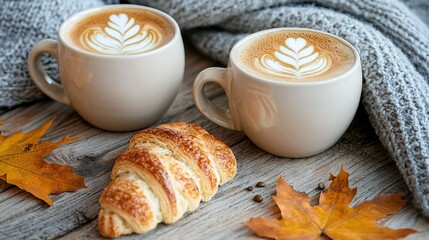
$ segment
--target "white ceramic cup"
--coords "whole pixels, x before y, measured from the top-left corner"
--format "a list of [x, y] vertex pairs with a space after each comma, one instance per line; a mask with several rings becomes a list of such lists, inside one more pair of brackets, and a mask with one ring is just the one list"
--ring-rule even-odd
[[[193, 88], [193, 95], [196, 106], [208, 119], [225, 128], [236, 130], [242, 130], [251, 141], [263, 150], [278, 156], [295, 158], [306, 157], [317, 154], [327, 149], [337, 142], [347, 129], [355, 115], [360, 100], [362, 85], [362, 73], [360, 59], [358, 53], [354, 47], [343, 39], [327, 33], [309, 29], [289, 28], [276, 28], [254, 33], [237, 42], [230, 53], [228, 68], [209, 68], [202, 71], [196, 78]], [[352, 49], [356, 58], [355, 62], [351, 68], [339, 76], [327, 80], [307, 82], [296, 82], [278, 81], [267, 79], [249, 72], [238, 65], [236, 57], [239, 46], [259, 36], [282, 30], [295, 31], [309, 31], [323, 34], [339, 40]], [[204, 94], [204, 85], [210, 81], [219, 84], [224, 90], [228, 99], [229, 109], [226, 111], [212, 103]]]
[[[39, 42], [33, 47], [28, 59], [29, 72], [34, 82], [46, 95], [63, 104], [71, 104], [78, 113], [87, 121], [97, 127], [112, 131], [128, 131], [146, 127], [160, 118], [168, 109], [176, 95], [183, 79], [185, 61], [183, 44], [179, 27], [173, 18], [158, 10], [146, 7], [134, 5], [112, 5], [92, 9], [81, 12], [71, 17], [61, 25], [58, 35], [58, 40], [50, 40], [46, 39]], [[105, 55], [88, 52], [73, 45], [66, 36], [72, 25], [89, 14], [108, 8], [118, 9], [123, 8], [140, 9], [154, 13], [166, 19], [174, 29], [174, 36], [168, 43], [156, 49], [143, 53], [132, 55]], [[41, 65], [40, 58], [43, 53], [48, 53], [57, 59], [59, 66], [61, 84], [56, 83], [46, 74]]]

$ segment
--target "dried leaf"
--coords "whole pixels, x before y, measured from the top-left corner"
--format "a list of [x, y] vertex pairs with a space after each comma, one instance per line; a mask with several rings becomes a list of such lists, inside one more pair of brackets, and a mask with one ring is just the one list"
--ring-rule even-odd
[[373, 200], [364, 202], [353, 208], [349, 207], [356, 193], [356, 188], [349, 188], [348, 175], [342, 168], [337, 176], [330, 175], [331, 184], [328, 189], [320, 194], [319, 205], [311, 206], [310, 201], [307, 194], [297, 192], [281, 177], [278, 179], [276, 187], [276, 194], [273, 198], [280, 209], [282, 218], [281, 220], [273, 220], [262, 217], [253, 218], [243, 224], [247, 225], [258, 237], [263, 237], [277, 239], [319, 239], [323, 234], [333, 239], [393, 239], [402, 238], [417, 231], [410, 229], [393, 229], [378, 225], [377, 222], [385, 216], [396, 213], [405, 205], [405, 201], [401, 199], [402, 193], [398, 193], [389, 195], [382, 195]]
[[85, 188], [84, 179], [74, 173], [71, 167], [66, 165], [52, 164], [44, 162], [43, 158], [58, 146], [75, 141], [78, 138], [71, 138], [65, 137], [60, 142], [54, 143], [46, 141], [39, 143], [40, 139], [53, 123], [54, 119], [50, 119], [37, 129], [26, 133], [18, 132], [7, 137], [0, 135], [0, 178], [32, 194], [52, 206], [53, 202], [49, 195], [51, 193], [58, 193], [68, 191], [74, 191], [81, 188]]

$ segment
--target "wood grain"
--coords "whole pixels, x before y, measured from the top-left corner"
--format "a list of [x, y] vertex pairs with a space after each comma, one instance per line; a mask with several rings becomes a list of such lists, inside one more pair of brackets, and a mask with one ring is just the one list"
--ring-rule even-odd
[[[256, 237], [241, 223], [252, 217], [262, 215], [275, 218], [279, 217], [279, 211], [271, 198], [276, 180], [281, 175], [299, 191], [306, 191], [315, 202], [319, 192], [316, 188], [318, 183], [322, 181], [328, 186], [328, 172], [337, 173], [342, 164], [351, 174], [351, 186], [359, 188], [354, 204], [376, 197], [377, 195], [403, 191], [408, 193], [404, 182], [394, 163], [378, 140], [368, 121], [365, 113], [361, 108], [347, 132], [333, 147], [318, 155], [309, 158], [299, 159], [279, 158], [264, 152], [252, 144], [242, 133], [224, 129], [212, 123], [200, 114], [193, 104], [192, 97], [192, 86], [195, 76], [204, 68], [218, 64], [195, 52], [191, 47], [187, 46], [186, 69], [185, 78], [177, 97], [170, 109], [156, 124], [174, 121], [184, 121], [198, 123], [228, 144], [232, 149], [238, 161], [238, 173], [234, 180], [220, 187], [219, 191], [211, 201], [201, 204], [197, 210], [187, 215], [173, 225], [160, 224], [157, 229], [143, 235], [130, 235], [122, 239], [218, 239], [252, 239]], [[0, 127], [5, 134], [33, 129], [55, 115], [56, 121], [43, 140], [57, 141], [64, 136], [80, 137], [80, 140], [57, 149], [44, 160], [51, 162], [70, 164], [79, 174], [84, 175], [88, 188], [76, 192], [53, 195], [54, 207], [49, 208], [42, 202], [23, 191], [0, 180], [0, 239], [95, 239], [100, 238], [97, 229], [98, 199], [101, 191], [110, 180], [110, 172], [115, 159], [126, 146], [133, 132], [121, 133], [106, 132], [91, 126], [76, 114], [72, 108], [49, 100], [44, 100], [39, 102], [0, 112], [5, 124]], [[421, 232], [411, 236], [408, 239], [429, 239], [429, 222], [411, 205], [411, 198], [406, 207], [393, 217], [388, 219], [385, 224], [394, 228], [411, 227]], [[226, 101], [221, 90], [216, 86], [211, 85], [207, 90], [207, 94], [216, 103], [225, 106]], [[267, 185], [263, 188], [256, 188], [251, 192], [244, 190], [247, 186], [252, 186], [259, 181], [264, 181]], [[260, 204], [251, 200], [255, 194], [260, 194], [265, 198]]]

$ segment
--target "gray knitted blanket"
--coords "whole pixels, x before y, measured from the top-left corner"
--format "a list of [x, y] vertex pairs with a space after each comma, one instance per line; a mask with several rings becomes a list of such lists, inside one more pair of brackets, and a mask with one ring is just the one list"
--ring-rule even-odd
[[[226, 64], [229, 52], [234, 43], [249, 33], [269, 28], [289, 26], [311, 28], [326, 31], [344, 38], [355, 46], [361, 54], [364, 80], [362, 100], [371, 122], [381, 141], [393, 157], [414, 197], [415, 203], [425, 216], [429, 217], [429, 27], [429, 0], [253, 0], [130, 0], [130, 2], [146, 5], [161, 9], [174, 17], [197, 48], [209, 56]], [[0, 0], [0, 106], [11, 106], [36, 99], [41, 96], [29, 79], [25, 63], [28, 52], [35, 42], [43, 38], [54, 37], [60, 23], [70, 14], [85, 8], [102, 4], [102, 0], [68, 0], [20, 1]]]

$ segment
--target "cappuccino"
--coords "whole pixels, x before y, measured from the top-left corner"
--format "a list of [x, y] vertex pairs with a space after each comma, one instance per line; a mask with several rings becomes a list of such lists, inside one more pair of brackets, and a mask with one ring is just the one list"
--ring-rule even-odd
[[79, 48], [90, 52], [107, 55], [130, 55], [144, 53], [158, 48], [166, 44], [173, 38], [175, 31], [173, 27], [167, 20], [160, 16], [144, 9], [126, 8], [108, 8], [85, 16], [81, 19], [75, 22], [68, 33], [68, 38], [72, 44]]
[[311, 31], [301, 30], [280, 30], [282, 31], [273, 32], [258, 36], [251, 40], [246, 42], [239, 46], [234, 57], [238, 65], [245, 70], [267, 79], [274, 80], [292, 82], [307, 82], [328, 80], [343, 74], [353, 66], [356, 60], [356, 56], [351, 48], [341, 41], [331, 36]]

